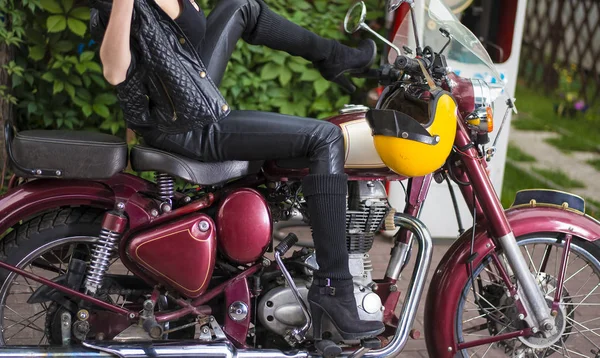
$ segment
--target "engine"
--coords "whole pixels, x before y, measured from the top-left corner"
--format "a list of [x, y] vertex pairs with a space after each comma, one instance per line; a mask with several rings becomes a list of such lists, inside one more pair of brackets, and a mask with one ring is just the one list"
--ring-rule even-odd
[[[348, 202], [346, 220], [346, 241], [349, 254], [349, 269], [353, 277], [355, 298], [358, 308], [359, 317], [365, 320], [383, 320], [383, 305], [378, 295], [372, 291], [375, 285], [372, 276], [373, 267], [369, 252], [373, 245], [376, 234], [380, 228], [389, 210], [389, 205], [384, 185], [378, 181], [354, 181], [349, 183]], [[258, 316], [263, 326], [282, 336], [288, 330], [303, 324], [304, 318], [300, 307], [297, 303], [289, 287], [281, 285], [265, 293], [258, 304]], [[312, 271], [318, 269], [314, 253], [310, 252], [306, 256], [299, 253], [298, 257], [302, 258], [304, 268], [304, 276], [296, 275], [295, 282], [305, 302], [312, 280]], [[283, 227], [302, 224], [304, 220], [300, 210], [295, 210], [288, 217], [292, 223], [277, 223], [275, 232]], [[323, 332], [329, 332], [329, 339], [337, 342], [342, 340], [331, 322], [325, 322]], [[312, 329], [309, 329], [307, 339], [312, 338]], [[302, 252], [308, 252], [305, 248]]]

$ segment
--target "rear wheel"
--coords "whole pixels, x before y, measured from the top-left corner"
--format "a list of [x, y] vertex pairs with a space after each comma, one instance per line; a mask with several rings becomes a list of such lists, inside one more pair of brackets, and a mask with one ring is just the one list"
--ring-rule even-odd
[[[464, 357], [519, 357], [523, 358], [556, 356], [561, 357], [585, 357], [596, 358], [600, 356], [600, 247], [596, 244], [573, 237], [565, 276], [560, 308], [555, 321], [559, 330], [548, 338], [538, 334], [525, 338], [521, 337], [496, 343], [481, 345], [460, 351], [458, 355]], [[499, 271], [489, 256], [479, 266], [473, 269], [473, 281], [470, 280], [465, 284], [455, 319], [456, 338], [458, 343], [474, 341], [512, 332], [525, 328], [524, 322], [519, 319], [514, 299], [507, 295], [506, 286], [500, 277]], [[549, 304], [553, 301], [559, 278], [559, 269], [564, 249], [563, 234], [539, 234], [518, 238], [518, 243], [532, 273], [544, 293]], [[505, 262], [503, 253], [498, 253], [500, 261]]]
[[[22, 223], [0, 241], [0, 256], [3, 261], [51, 280], [55, 279], [66, 274], [69, 263], [75, 252], [89, 253], [99, 234], [104, 211], [90, 208], [65, 208], [46, 213]], [[43, 285], [29, 279], [0, 269], [0, 345], [45, 345], [60, 344], [60, 314], [66, 310], [63, 306], [51, 301], [31, 304], [27, 302], [35, 291]], [[109, 272], [117, 274], [127, 274], [127, 270], [120, 263], [119, 259], [113, 259]], [[120, 298], [113, 295], [107, 295], [106, 300], [118, 303]], [[75, 312], [71, 312], [73, 319], [75, 319]]]

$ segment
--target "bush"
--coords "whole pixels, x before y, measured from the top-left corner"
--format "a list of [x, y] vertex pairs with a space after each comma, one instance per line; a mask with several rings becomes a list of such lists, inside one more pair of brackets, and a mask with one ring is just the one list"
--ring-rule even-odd
[[[123, 135], [125, 125], [112, 88], [104, 80], [97, 50], [98, 44], [91, 41], [88, 30], [89, 10], [86, 0], [0, 0], [0, 10], [5, 16], [0, 25], [0, 42], [15, 46], [15, 59], [5, 67], [12, 79], [12, 92], [0, 87], [0, 96], [16, 104], [15, 119], [19, 129], [43, 128], [48, 129], [65, 128], [69, 129], [100, 130]], [[320, 76], [307, 61], [263, 47], [251, 46], [241, 40], [226, 73], [221, 89], [234, 108], [273, 111], [289, 114], [322, 118], [336, 112], [339, 107], [350, 101], [350, 97]], [[326, 37], [338, 39], [350, 39], [341, 30], [342, 19], [349, 4], [346, 0], [316, 0], [312, 1], [280, 0], [267, 0], [268, 4], [275, 10], [299, 24]], [[383, 0], [370, 0], [369, 9], [383, 9]], [[199, 0], [200, 5], [207, 10], [214, 1]], [[372, 11], [371, 18], [382, 15], [381, 11]]]

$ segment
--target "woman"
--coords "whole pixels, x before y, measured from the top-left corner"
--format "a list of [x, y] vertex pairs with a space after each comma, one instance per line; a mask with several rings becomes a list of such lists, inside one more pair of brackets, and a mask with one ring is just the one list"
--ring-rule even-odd
[[[382, 332], [384, 328], [380, 321], [360, 321], [354, 299], [352, 277], [349, 271], [345, 234], [345, 218], [347, 186], [347, 177], [344, 173], [344, 141], [339, 128], [327, 122], [268, 113], [248, 111], [229, 111], [227, 105], [221, 105], [223, 117], [196, 129], [175, 133], [153, 128], [135, 128], [149, 145], [203, 161], [262, 160], [305, 157], [310, 160], [310, 174], [303, 181], [303, 190], [308, 205], [319, 267], [308, 296], [314, 321], [315, 339], [321, 339], [320, 321], [324, 312], [333, 321], [344, 339], [358, 339], [373, 336]], [[270, 10], [262, 0], [221, 0], [207, 18], [193, 0], [146, 0], [162, 9], [163, 14], [175, 22], [185, 35], [181, 40], [182, 45], [186, 38], [192, 43], [212, 80], [218, 86], [237, 41], [241, 38], [252, 44], [263, 45], [302, 57], [314, 63], [324, 77], [347, 87], [349, 83], [343, 73], [364, 70], [373, 63], [376, 50], [374, 42], [365, 40], [356, 50], [332, 40], [325, 39], [288, 21]], [[118, 85], [125, 81], [135, 61], [143, 61], [143, 54], [137, 53], [130, 42], [134, 0], [114, 1], [100, 52], [106, 78], [112, 85]], [[122, 101], [121, 106], [128, 106], [127, 101]], [[207, 75], [202, 71], [201, 79]]]

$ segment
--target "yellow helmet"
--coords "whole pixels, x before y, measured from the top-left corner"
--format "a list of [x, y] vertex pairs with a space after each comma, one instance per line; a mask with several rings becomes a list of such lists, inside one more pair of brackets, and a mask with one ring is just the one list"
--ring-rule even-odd
[[370, 110], [367, 114], [367, 119], [372, 129], [375, 148], [382, 160], [391, 170], [405, 177], [417, 177], [429, 174], [437, 170], [444, 164], [452, 149], [456, 133], [457, 121], [457, 105], [451, 94], [438, 88], [429, 91], [429, 100], [424, 100], [415, 95], [410, 94], [402, 87], [395, 90], [382, 101], [381, 109]]

